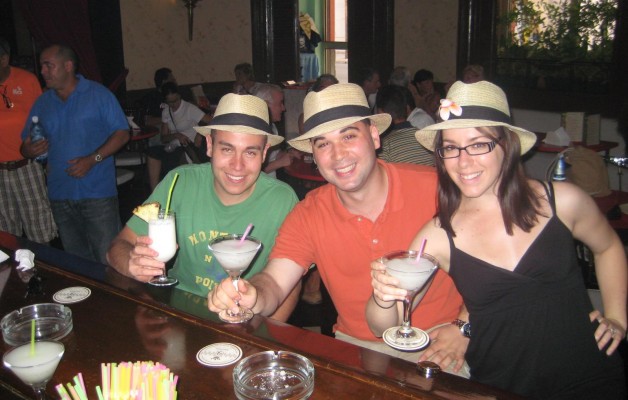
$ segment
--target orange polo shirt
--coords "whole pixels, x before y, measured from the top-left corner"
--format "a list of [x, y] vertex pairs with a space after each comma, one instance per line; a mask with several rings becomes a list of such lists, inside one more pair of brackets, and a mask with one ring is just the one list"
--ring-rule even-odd
[[24, 158], [19, 151], [22, 141], [20, 136], [24, 127], [32, 105], [42, 92], [40, 85], [35, 75], [25, 70], [14, 67], [10, 67], [10, 74], [6, 81], [0, 85], [0, 93], [6, 95], [14, 105], [12, 108], [7, 108], [3, 97], [0, 102], [0, 162], [15, 161], [20, 160]]
[[[283, 223], [269, 259], [278, 258], [290, 259], [306, 269], [313, 263], [317, 265], [322, 279], [332, 298], [338, 313], [338, 318], [335, 329], [361, 340], [380, 340], [372, 334], [366, 322], [365, 308], [372, 291], [370, 272], [370, 262], [390, 252], [407, 249], [421, 227], [435, 215], [437, 180], [434, 168], [410, 164], [389, 164], [377, 161], [385, 168], [389, 183], [387, 200], [384, 209], [375, 222], [347, 211], [339, 200], [334, 186], [328, 184], [309, 193], [304, 200], [298, 203]], [[448, 275], [439, 270], [429, 290], [411, 316], [413, 326], [426, 329], [442, 323], [448, 323], [457, 317], [463, 301]]]

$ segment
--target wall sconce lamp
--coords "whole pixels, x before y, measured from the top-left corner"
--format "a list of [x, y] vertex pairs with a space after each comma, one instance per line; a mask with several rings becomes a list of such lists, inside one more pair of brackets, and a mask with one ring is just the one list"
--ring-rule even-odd
[[188, 25], [188, 33], [189, 41], [192, 41], [193, 37], [193, 23], [194, 11], [193, 11], [195, 7], [197, 2], [201, 0], [183, 0], [184, 4], [187, 9]]

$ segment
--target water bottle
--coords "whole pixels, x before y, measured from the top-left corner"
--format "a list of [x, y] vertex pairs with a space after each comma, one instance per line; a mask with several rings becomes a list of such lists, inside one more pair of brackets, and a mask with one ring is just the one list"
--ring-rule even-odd
[[562, 181], [566, 180], [565, 170], [566, 165], [565, 164], [564, 154], [560, 153], [552, 178], [552, 180], [557, 181]]
[[[39, 122], [39, 116], [32, 116], [32, 123], [30, 129], [30, 134], [32, 143], [35, 143], [41, 140], [47, 138], [43, 126]], [[47, 158], [48, 154], [47, 152], [40, 155], [34, 159], [38, 162], [44, 162]]]

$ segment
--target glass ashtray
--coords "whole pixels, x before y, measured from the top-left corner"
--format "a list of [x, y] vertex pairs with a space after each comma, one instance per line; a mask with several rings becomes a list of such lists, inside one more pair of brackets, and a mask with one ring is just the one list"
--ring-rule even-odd
[[265, 399], [280, 400], [285, 399], [296, 400], [309, 398], [314, 388], [315, 371], [312, 362], [307, 358], [295, 353], [283, 351], [267, 351], [252, 355], [240, 361], [234, 369], [233, 373], [234, 389], [237, 398], [241, 400], [258, 400]]
[[12, 346], [16, 346], [27, 343], [31, 340], [31, 321], [35, 320], [35, 340], [58, 340], [64, 337], [70, 333], [73, 327], [72, 314], [71, 309], [64, 305], [53, 303], [43, 303], [28, 306], [15, 310], [4, 316], [0, 322], [3, 338], [6, 343]]

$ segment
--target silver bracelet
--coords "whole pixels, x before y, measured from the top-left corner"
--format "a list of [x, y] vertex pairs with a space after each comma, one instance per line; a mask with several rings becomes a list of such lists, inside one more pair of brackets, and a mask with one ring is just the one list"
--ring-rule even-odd
[[374, 294], [374, 292], [373, 291], [372, 296], [374, 301], [377, 306], [383, 309], [388, 309], [392, 308], [395, 304], [395, 302], [393, 302], [390, 306], [386, 307], [382, 306], [378, 303], [377, 299]]

